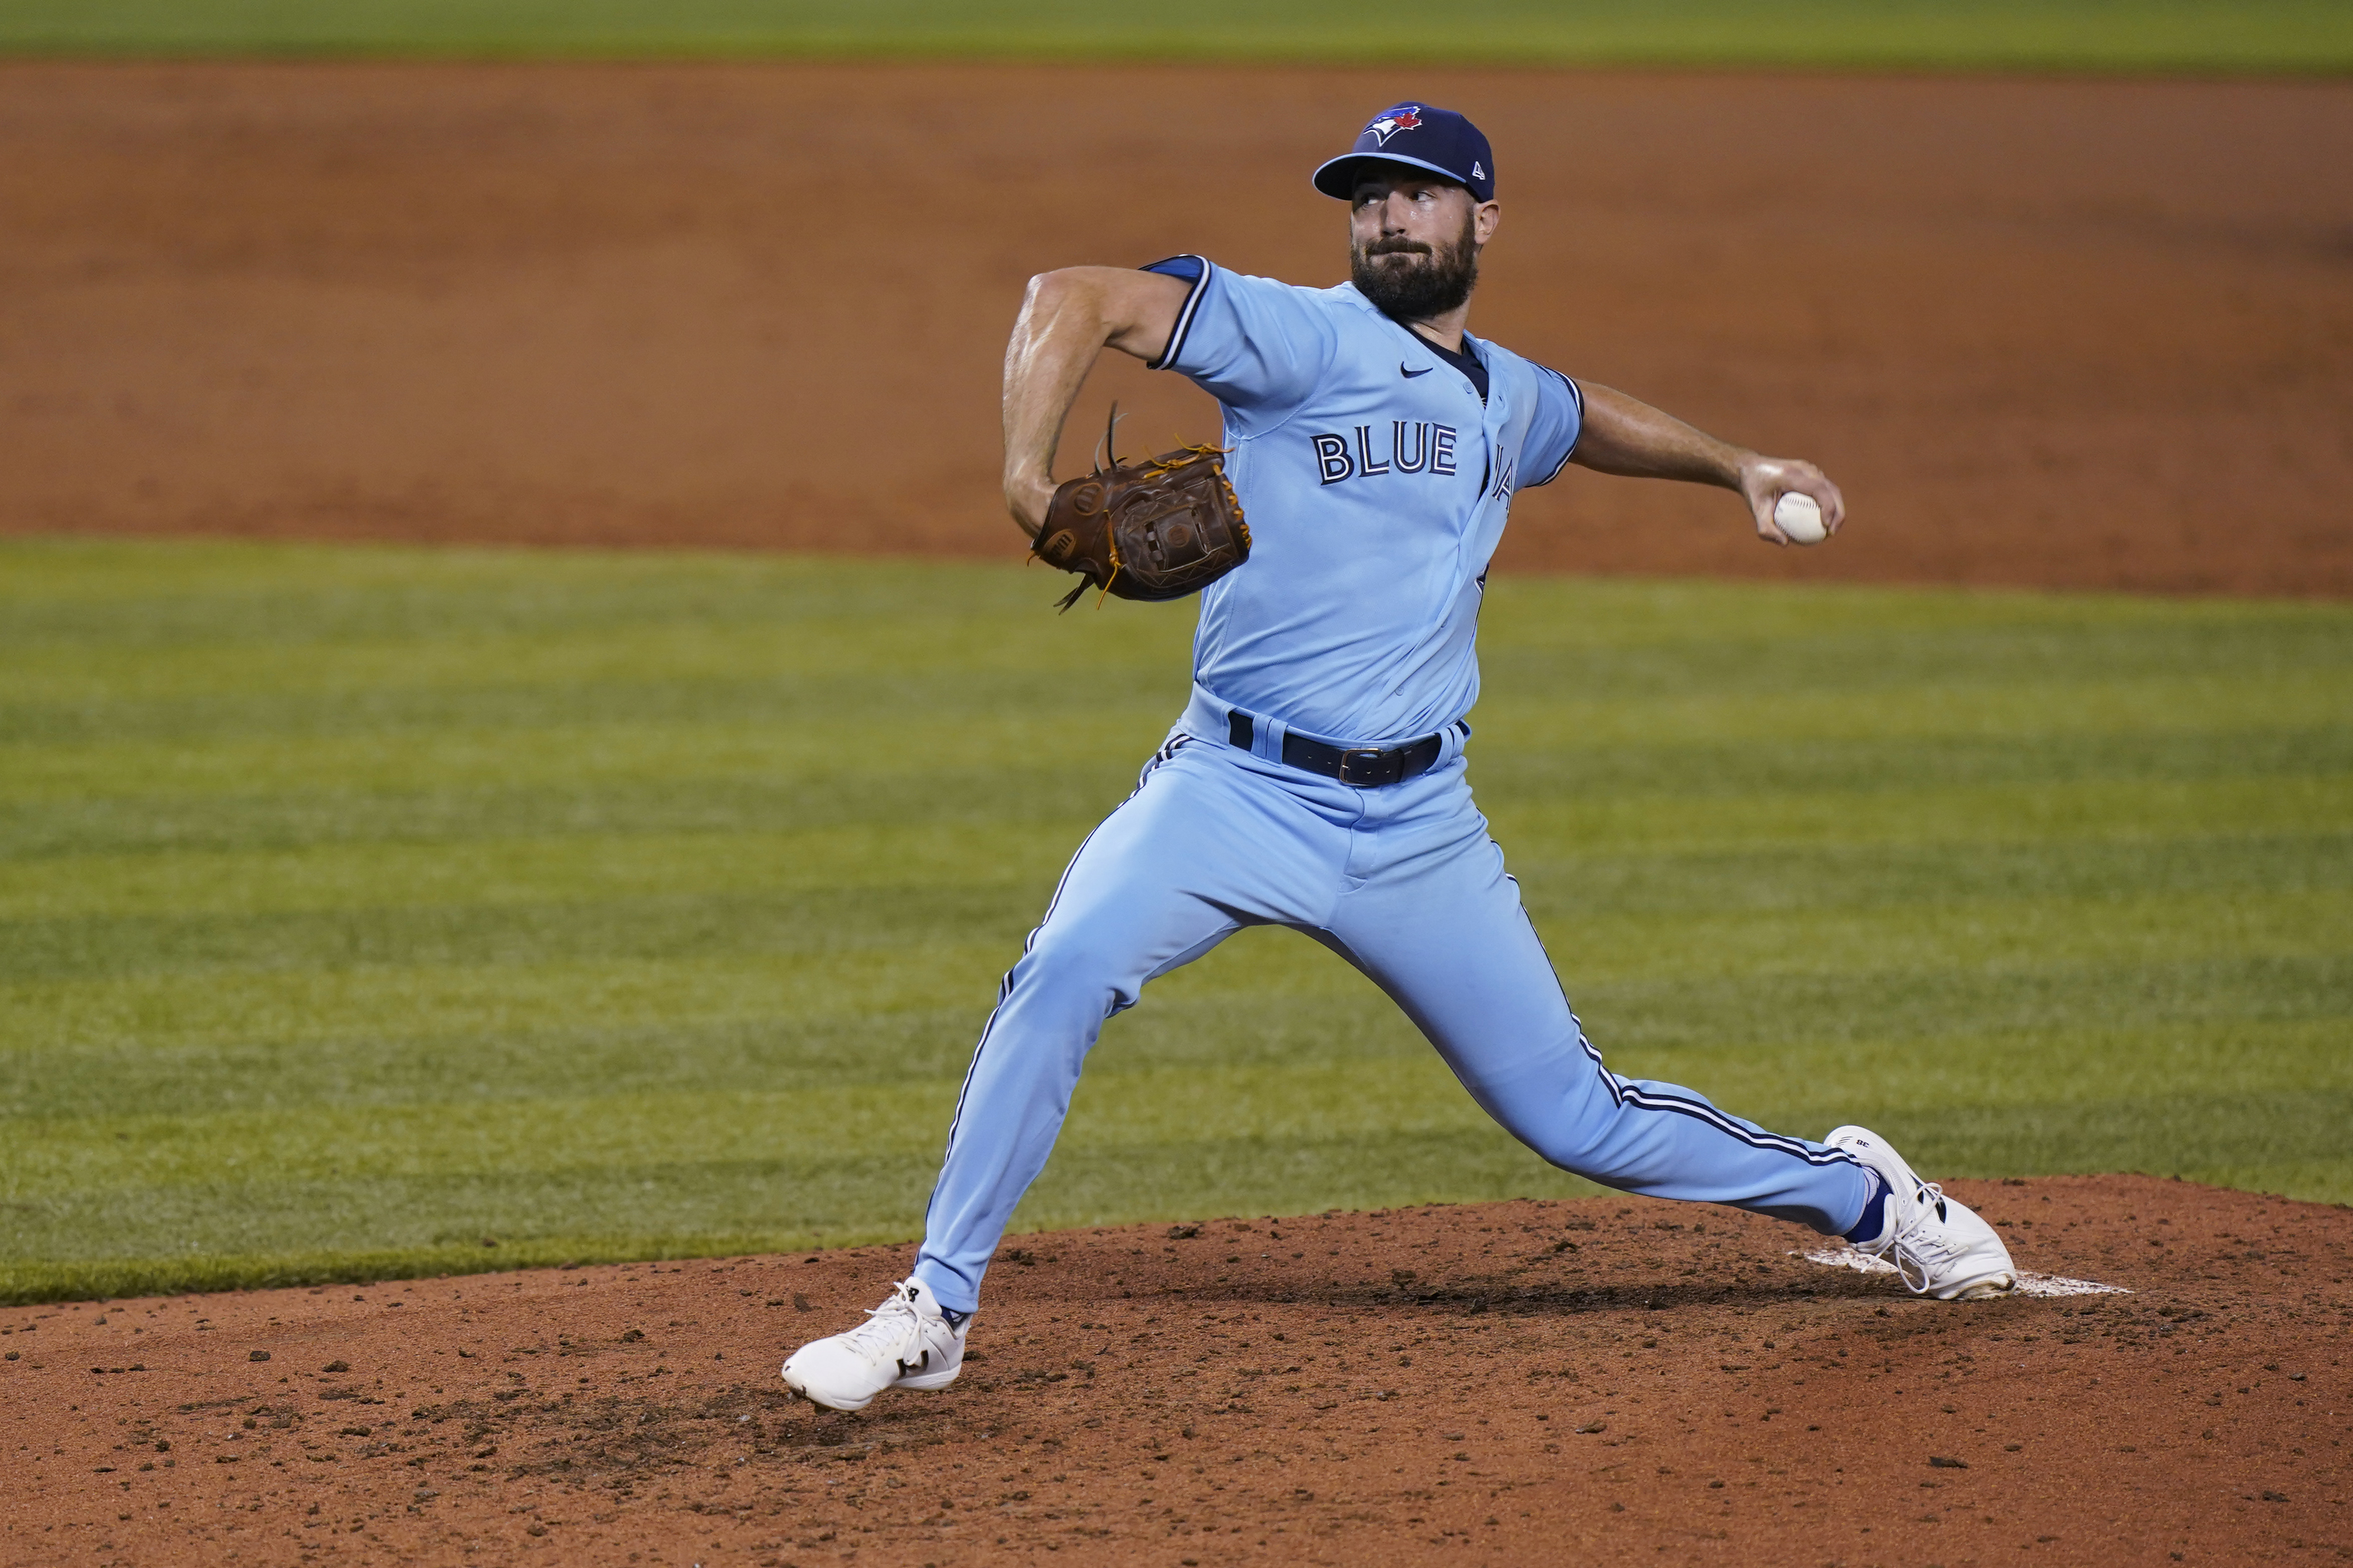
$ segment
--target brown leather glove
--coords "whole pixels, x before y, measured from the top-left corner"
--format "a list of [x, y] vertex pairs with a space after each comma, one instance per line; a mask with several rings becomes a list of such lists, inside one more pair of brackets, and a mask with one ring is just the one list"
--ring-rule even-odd
[[1065, 611], [1091, 586], [1132, 600], [1166, 601], [1196, 592], [1247, 561], [1251, 542], [1241, 509], [1222, 467], [1220, 447], [1186, 447], [1146, 460], [1112, 466], [1059, 486], [1033, 546], [1033, 554], [1056, 567], [1081, 574], [1083, 580], [1060, 603]]

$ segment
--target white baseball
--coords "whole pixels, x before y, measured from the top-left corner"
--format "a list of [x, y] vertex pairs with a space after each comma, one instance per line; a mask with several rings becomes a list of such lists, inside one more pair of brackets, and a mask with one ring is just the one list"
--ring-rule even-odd
[[1820, 542], [1826, 536], [1826, 530], [1820, 506], [1810, 496], [1793, 491], [1783, 494], [1777, 501], [1772, 515], [1774, 523], [1792, 543], [1806, 545]]

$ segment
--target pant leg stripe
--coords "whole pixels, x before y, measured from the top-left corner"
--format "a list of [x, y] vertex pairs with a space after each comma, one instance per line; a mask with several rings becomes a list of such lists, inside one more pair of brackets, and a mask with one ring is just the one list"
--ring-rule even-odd
[[1813, 1164], [1853, 1163], [1852, 1156], [1841, 1150], [1814, 1150], [1802, 1141], [1751, 1129], [1710, 1105], [1641, 1089], [1622, 1079], [1617, 1080], [1623, 1089], [1623, 1102], [1645, 1110], [1674, 1112], [1693, 1117], [1757, 1148], [1791, 1154]]
[[[1600, 1051], [1591, 1043], [1572, 1006], [1570, 1016], [1577, 1042], [1602, 1079], [1616, 1106], [1687, 1114], [1756, 1147], [1793, 1155], [1813, 1164], [1854, 1163], [1852, 1157], [1841, 1150], [1816, 1151], [1799, 1140], [1757, 1131], [1737, 1122], [1713, 1106], [1641, 1089], [1608, 1069]], [[1545, 945], [1523, 903], [1521, 911], [1542, 952]], [[1559, 984], [1557, 968], [1554, 967], [1555, 984]], [[1505, 873], [1517, 890], [1517, 881]]]
[[998, 996], [976, 1047], [963, 1079], [946, 1137], [945, 1149], [953, 1149], [970, 1086], [1003, 1004], [1010, 993], [1013, 982], [1012, 972], [1008, 970], [1001, 981]]
[[[1014, 986], [1014, 971], [1008, 970], [1001, 980], [997, 999], [976, 1047], [962, 1083], [947, 1137], [947, 1147], [952, 1151], [969, 1089], [994, 1027], [997, 1015]], [[1031, 951], [1044, 925], [1050, 921], [1078, 862], [1092, 841], [1108, 824], [1116, 808], [1085, 837], [1067, 863], [1041, 921], [1025, 936], [1022, 951], [1025, 955]], [[1187, 735], [1176, 735], [1157, 749], [1141, 773], [1135, 789], [1127, 799], [1132, 801], [1152, 773], [1192, 738]]]
[[1139, 773], [1135, 787], [1135, 792], [1140, 792], [1155, 771], [1174, 757], [1182, 747], [1194, 738], [1189, 735], [1180, 733], [1170, 737], [1154, 752]]
[[[997, 998], [968, 1064], [948, 1131], [946, 1145], [952, 1151], [970, 1087], [1000, 1011], [1013, 988], [1015, 970], [1008, 970], [1002, 977]], [[1025, 956], [1032, 950], [1038, 935], [1057, 907], [1077, 862], [1093, 838], [1109, 821], [1109, 817], [1092, 830], [1068, 862], [1044, 916], [1024, 939], [1022, 951]]]

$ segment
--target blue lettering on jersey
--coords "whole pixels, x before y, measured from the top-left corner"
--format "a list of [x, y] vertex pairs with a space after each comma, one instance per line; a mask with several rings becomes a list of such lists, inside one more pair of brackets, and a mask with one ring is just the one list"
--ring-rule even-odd
[[1328, 485], [1348, 479], [1355, 472], [1355, 465], [1349, 455], [1346, 440], [1335, 435], [1320, 433], [1311, 438], [1315, 451], [1322, 484]]
[[1453, 452], [1460, 433], [1453, 427], [1427, 421], [1391, 421], [1385, 458], [1375, 459], [1369, 425], [1354, 426], [1354, 454], [1349, 438], [1327, 432], [1310, 436], [1320, 485], [1329, 486], [1355, 478], [1429, 472], [1443, 477], [1454, 475]]
[[1418, 421], [1412, 423], [1414, 436], [1413, 457], [1409, 459], [1405, 456], [1407, 422], [1401, 420], [1393, 422], [1392, 463], [1398, 473], [1419, 473], [1428, 468], [1431, 426], [1429, 422]]

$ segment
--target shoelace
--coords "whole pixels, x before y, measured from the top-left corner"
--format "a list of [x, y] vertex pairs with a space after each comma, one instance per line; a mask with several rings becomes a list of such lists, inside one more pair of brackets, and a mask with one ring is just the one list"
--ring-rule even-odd
[[1952, 1256], [1954, 1251], [1936, 1227], [1942, 1224], [1944, 1195], [1938, 1184], [1919, 1183], [1915, 1205], [1908, 1222], [1898, 1227], [1887, 1245], [1902, 1280], [1915, 1295], [1927, 1292], [1933, 1274], [1933, 1263]]
[[894, 1286], [892, 1295], [878, 1308], [868, 1310], [866, 1321], [840, 1336], [849, 1347], [863, 1355], [894, 1354], [920, 1331], [920, 1316], [912, 1301], [908, 1300], [904, 1282]]

